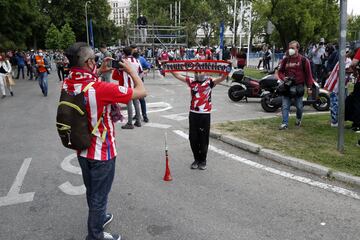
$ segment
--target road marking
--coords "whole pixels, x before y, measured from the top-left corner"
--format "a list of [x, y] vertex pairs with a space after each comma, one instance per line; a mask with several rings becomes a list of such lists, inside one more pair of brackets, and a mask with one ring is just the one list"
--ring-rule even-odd
[[[339, 187], [324, 183], [312, 180], [311, 179], [299, 176], [286, 172], [282, 171], [269, 167], [263, 165], [249, 160], [230, 153], [223, 150], [215, 147], [209, 144], [209, 150], [213, 151], [219, 154], [237, 161], [259, 169], [278, 175], [303, 183], [329, 191], [340, 194], [360, 200], [360, 196], [356, 193], [352, 191]], [[182, 131], [178, 130], [173, 130], [173, 132], [182, 137], [188, 140], [188, 135]]]
[[23, 181], [30, 165], [32, 158], [26, 158], [23, 163], [11, 187], [6, 197], [0, 197], [0, 207], [2, 206], [6, 206], [21, 203], [34, 201], [33, 200], [35, 193], [36, 192], [32, 192], [21, 194], [20, 193]]
[[189, 113], [187, 112], [185, 113], [172, 114], [168, 115], [162, 115], [162, 117], [164, 117], [168, 119], [178, 121], [182, 121], [188, 119], [188, 115]]
[[[76, 186], [73, 185], [68, 181], [59, 186], [60, 190], [65, 193], [69, 195], [81, 195], [86, 193], [86, 189], [84, 185]], [[81, 168], [73, 165], [71, 163], [72, 160], [77, 158], [77, 155], [74, 153], [64, 158], [64, 159], [61, 164], [61, 168], [66, 171], [74, 174], [81, 175], [82, 175]]]
[[169, 103], [163, 102], [151, 102], [153, 103], [148, 103], [146, 104], [148, 109], [147, 112], [147, 113], [158, 112], [166, 111], [170, 109], [172, 109], [172, 107]]
[[154, 128], [167, 129], [173, 126], [165, 124], [153, 123], [147, 123], [143, 125], [146, 127], [150, 127]]

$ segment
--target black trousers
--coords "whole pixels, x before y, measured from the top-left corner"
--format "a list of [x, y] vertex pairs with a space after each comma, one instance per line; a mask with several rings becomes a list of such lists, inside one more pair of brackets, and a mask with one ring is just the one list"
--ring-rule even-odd
[[198, 113], [190, 112], [189, 117], [189, 136], [190, 144], [194, 157], [195, 161], [206, 164], [206, 160], [209, 142], [210, 122], [211, 119], [210, 114], [204, 113]]
[[59, 79], [59, 81], [63, 81], [65, 77], [64, 74], [64, 67], [58, 66], [57, 68], [57, 72]]

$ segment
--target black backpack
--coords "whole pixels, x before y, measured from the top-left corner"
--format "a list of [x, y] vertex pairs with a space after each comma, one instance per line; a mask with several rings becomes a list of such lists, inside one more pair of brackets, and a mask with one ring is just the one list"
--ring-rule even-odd
[[66, 90], [62, 89], [58, 107], [57, 112], [56, 122], [57, 130], [63, 145], [67, 148], [78, 150], [84, 150], [90, 147], [92, 135], [97, 130], [102, 118], [101, 117], [92, 131], [91, 132], [88, 125], [87, 112], [85, 107], [85, 103], [84, 94], [94, 83], [93, 81], [86, 86], [80, 94], [74, 95], [69, 94]]

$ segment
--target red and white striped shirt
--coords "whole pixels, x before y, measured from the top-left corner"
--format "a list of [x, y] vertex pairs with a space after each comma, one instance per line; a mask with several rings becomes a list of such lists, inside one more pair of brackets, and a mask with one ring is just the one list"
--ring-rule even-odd
[[[96, 132], [91, 140], [91, 146], [87, 149], [82, 151], [78, 151], [78, 155], [90, 159], [103, 161], [112, 159], [117, 155], [115, 141], [115, 128], [110, 116], [111, 108], [111, 104], [116, 103], [123, 103], [127, 104], [132, 98], [132, 89], [117, 85], [113, 83], [101, 82], [98, 77], [87, 71], [79, 68], [72, 68], [68, 77], [64, 81], [62, 88], [71, 93], [78, 94], [91, 82], [95, 82], [84, 95], [88, 117], [88, 122], [91, 131], [95, 127], [99, 119], [103, 116], [102, 120]], [[101, 138], [105, 130], [106, 132], [105, 141]]]
[[[124, 71], [120, 69], [113, 71], [112, 79], [115, 80], [119, 81], [119, 85], [122, 86], [129, 88], [133, 88], [134, 86], [133, 80], [132, 79], [130, 75]], [[126, 59], [129, 61], [134, 71], [135, 70], [138, 74], [140, 78], [143, 71], [142, 67], [139, 61], [135, 58], [131, 56], [128, 57], [124, 59]]]
[[202, 82], [196, 81], [194, 78], [186, 77], [186, 82], [190, 88], [191, 92], [191, 99], [190, 110], [191, 112], [200, 113], [211, 113], [212, 106], [211, 99], [211, 93], [212, 89], [215, 85], [213, 81], [210, 77], [206, 76], [205, 75], [205, 80]]

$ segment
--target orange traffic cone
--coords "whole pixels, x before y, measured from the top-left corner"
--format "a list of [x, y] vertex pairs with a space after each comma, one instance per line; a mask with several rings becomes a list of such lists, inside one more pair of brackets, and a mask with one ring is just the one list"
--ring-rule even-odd
[[170, 172], [169, 163], [168, 153], [167, 140], [167, 134], [165, 131], [165, 151], [166, 161], [166, 165], [165, 174], [163, 180], [166, 181], [172, 181], [172, 177]]

